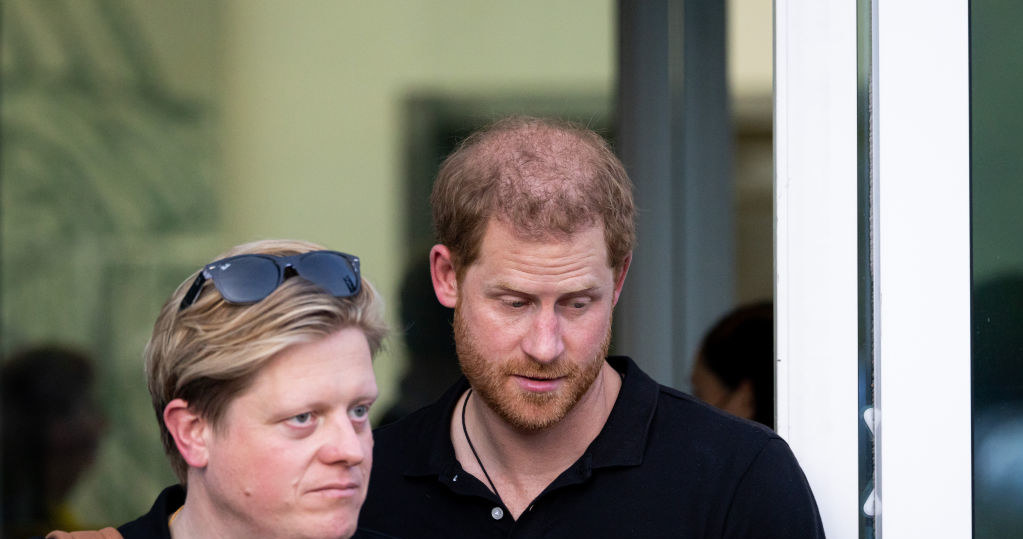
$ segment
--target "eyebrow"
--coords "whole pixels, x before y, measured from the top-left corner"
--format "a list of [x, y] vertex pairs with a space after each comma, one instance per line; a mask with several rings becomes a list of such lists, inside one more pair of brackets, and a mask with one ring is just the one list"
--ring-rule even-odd
[[[316, 399], [310, 400], [300, 399], [280, 406], [283, 410], [301, 410], [322, 410], [335, 408], [335, 403], [329, 400]], [[379, 399], [380, 395], [378, 387], [360, 387], [353, 391], [350, 401], [354, 402], [367, 401], [375, 402]], [[286, 417], [293, 415], [289, 413]], [[303, 413], [301, 411], [294, 413]]]

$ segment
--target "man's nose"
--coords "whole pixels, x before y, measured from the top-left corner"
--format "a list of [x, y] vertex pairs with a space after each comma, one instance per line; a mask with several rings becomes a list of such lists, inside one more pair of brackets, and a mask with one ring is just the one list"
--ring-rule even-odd
[[527, 334], [523, 339], [522, 344], [523, 352], [536, 361], [542, 363], [548, 363], [558, 358], [564, 352], [564, 343], [562, 337], [560, 320], [555, 311], [554, 307], [543, 307], [536, 313]]
[[[325, 438], [319, 452], [321, 459], [326, 463], [342, 463], [352, 466], [359, 464], [366, 458], [366, 450], [356, 426], [346, 414], [329, 422], [324, 426], [324, 434]], [[361, 428], [369, 429], [368, 424]]]

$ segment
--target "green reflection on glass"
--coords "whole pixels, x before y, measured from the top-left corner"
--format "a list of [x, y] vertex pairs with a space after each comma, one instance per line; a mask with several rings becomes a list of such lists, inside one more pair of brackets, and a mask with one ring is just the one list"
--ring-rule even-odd
[[975, 0], [971, 2], [970, 42], [971, 94], [971, 155], [973, 294], [972, 298], [974, 531], [977, 538], [1015, 536], [1023, 525], [1023, 356], [1023, 207], [1023, 109], [1023, 42], [1019, 37], [1019, 24], [1023, 19], [1023, 3], [1007, 0]]

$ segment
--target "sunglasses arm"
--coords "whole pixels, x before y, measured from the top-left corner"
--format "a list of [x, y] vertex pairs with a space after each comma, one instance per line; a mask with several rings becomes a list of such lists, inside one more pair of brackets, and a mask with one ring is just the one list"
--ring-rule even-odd
[[207, 278], [207, 270], [203, 269], [199, 273], [182, 300], [179, 307], [179, 311], [191, 306], [196, 301], [204, 283]]

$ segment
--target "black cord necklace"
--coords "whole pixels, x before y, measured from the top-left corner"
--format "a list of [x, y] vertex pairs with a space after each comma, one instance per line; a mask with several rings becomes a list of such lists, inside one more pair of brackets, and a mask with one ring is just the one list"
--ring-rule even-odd
[[471, 387], [467, 392], [463, 404], [461, 416], [463, 432], [467, 443], [483, 473], [490, 485], [495, 495], [500, 499], [500, 496], [494, 483], [485, 468], [469, 436], [466, 425], [466, 410], [469, 397], [472, 392]]

